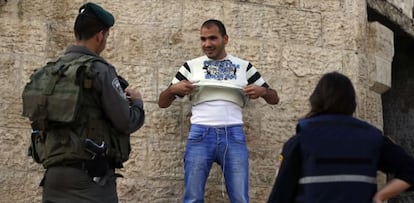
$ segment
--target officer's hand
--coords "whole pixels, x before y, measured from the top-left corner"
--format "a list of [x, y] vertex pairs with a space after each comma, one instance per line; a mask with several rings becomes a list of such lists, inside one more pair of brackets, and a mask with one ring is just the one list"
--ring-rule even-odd
[[264, 87], [259, 86], [252, 84], [250, 84], [244, 88], [244, 91], [245, 95], [251, 99], [256, 99], [265, 95], [266, 93], [266, 88]]
[[185, 80], [183, 80], [175, 84], [170, 87], [171, 88], [170, 91], [175, 95], [179, 95], [183, 96], [189, 94], [193, 91], [194, 87], [195, 87], [192, 82]]
[[125, 92], [128, 98], [133, 101], [140, 99], [142, 99], [141, 94], [137, 88], [128, 88], [124, 90], [126, 91]]

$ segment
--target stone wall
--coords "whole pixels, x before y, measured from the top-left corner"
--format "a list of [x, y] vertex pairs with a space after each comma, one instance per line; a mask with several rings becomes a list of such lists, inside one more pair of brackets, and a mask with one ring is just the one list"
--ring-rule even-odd
[[413, 18], [413, 14], [414, 0], [388, 0], [388, 2], [389, 2], [400, 10], [401, 12], [402, 13], [410, 18]]
[[[277, 171], [277, 157], [282, 145], [294, 132], [296, 121], [308, 111], [307, 99], [321, 75], [329, 71], [339, 71], [349, 76], [354, 83], [358, 93], [358, 108], [356, 116], [382, 128], [381, 94], [372, 87], [387, 81], [377, 75], [377, 61], [372, 49], [374, 42], [369, 40], [377, 26], [368, 26], [365, 1], [357, 0], [185, 0], [144, 0], [140, 1], [112, 0], [96, 0], [99, 4], [114, 14], [116, 22], [111, 32], [106, 49], [103, 54], [132, 85], [140, 88], [144, 99], [147, 119], [142, 129], [132, 135], [132, 156], [120, 172], [126, 177], [118, 180], [120, 202], [180, 202], [183, 191], [183, 153], [189, 125], [189, 104], [184, 101], [175, 101], [169, 109], [159, 109], [157, 103], [159, 93], [166, 88], [178, 68], [185, 61], [202, 54], [199, 44], [199, 28], [202, 22], [210, 18], [217, 18], [223, 21], [227, 27], [230, 38], [227, 52], [251, 61], [259, 70], [271, 86], [279, 92], [280, 104], [275, 106], [266, 105], [262, 99], [251, 101], [244, 111], [245, 127], [250, 154], [250, 195], [252, 203], [265, 202]], [[0, 150], [0, 202], [40, 202], [41, 190], [38, 186], [44, 170], [26, 155], [30, 130], [28, 121], [21, 117], [21, 95], [24, 85], [33, 69], [38, 68], [48, 60], [59, 56], [68, 44], [73, 43], [72, 27], [79, 7], [85, 0], [0, 0], [0, 93], [1, 97], [0, 104]], [[206, 191], [206, 202], [228, 202], [221, 179], [221, 172], [215, 164], [208, 180]], [[385, 47], [384, 53], [390, 53], [389, 47]]]

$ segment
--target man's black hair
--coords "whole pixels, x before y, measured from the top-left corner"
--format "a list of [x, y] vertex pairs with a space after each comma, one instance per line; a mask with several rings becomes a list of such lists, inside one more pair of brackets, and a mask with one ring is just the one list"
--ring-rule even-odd
[[77, 40], [87, 40], [94, 36], [97, 32], [103, 31], [105, 32], [109, 30], [109, 27], [105, 26], [96, 16], [83, 12], [78, 15], [75, 21], [74, 28], [75, 36]]
[[214, 19], [210, 19], [206, 21], [202, 24], [201, 28], [205, 27], [209, 27], [209, 26], [213, 25], [217, 26], [221, 35], [223, 36], [227, 35], [226, 29], [224, 25], [221, 21]]

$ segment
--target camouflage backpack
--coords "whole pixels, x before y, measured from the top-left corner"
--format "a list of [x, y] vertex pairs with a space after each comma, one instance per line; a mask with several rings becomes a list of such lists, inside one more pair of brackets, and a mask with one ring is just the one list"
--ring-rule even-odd
[[113, 160], [116, 168], [122, 168], [122, 163], [128, 159], [130, 151], [130, 144], [129, 135], [120, 135], [104, 117], [102, 110], [97, 106], [92, 89], [93, 76], [93, 62], [98, 60], [105, 63], [102, 59], [88, 55], [83, 55], [73, 60], [66, 60], [62, 58], [49, 62], [43, 67], [33, 73], [30, 78], [31, 80], [25, 87], [22, 95], [23, 103], [23, 116], [28, 117], [30, 119], [33, 132], [31, 138], [31, 145], [29, 149], [30, 154], [36, 162], [42, 163], [45, 168], [60, 162], [67, 160], [88, 160], [93, 159], [93, 155], [87, 149], [87, 144], [84, 140], [92, 140], [97, 143], [105, 143], [108, 147], [102, 152]]

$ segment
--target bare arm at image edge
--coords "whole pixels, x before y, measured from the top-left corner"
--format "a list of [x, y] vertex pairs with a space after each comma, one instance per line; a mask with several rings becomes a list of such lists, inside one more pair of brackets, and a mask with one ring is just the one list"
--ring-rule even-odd
[[403, 192], [409, 188], [410, 186], [408, 183], [400, 179], [393, 179], [388, 183], [381, 189], [376, 193], [373, 199], [375, 203], [382, 203], [387, 200]]
[[398, 195], [408, 189], [412, 189], [411, 186], [414, 182], [414, 161], [413, 157], [408, 154], [402, 147], [396, 144], [391, 140], [388, 137], [384, 136], [384, 143], [381, 149], [381, 156], [379, 162], [379, 168], [382, 172], [394, 174], [395, 178], [390, 181], [381, 189], [375, 194], [373, 199], [375, 203], [380, 203]]

